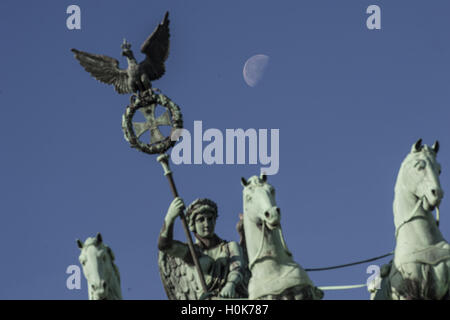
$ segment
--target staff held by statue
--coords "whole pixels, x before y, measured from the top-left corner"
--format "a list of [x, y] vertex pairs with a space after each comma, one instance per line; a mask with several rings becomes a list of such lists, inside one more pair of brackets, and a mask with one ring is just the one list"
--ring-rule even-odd
[[[116, 91], [121, 94], [132, 93], [129, 104], [122, 119], [122, 127], [125, 138], [132, 147], [148, 154], [161, 154], [157, 159], [161, 164], [168, 179], [173, 196], [178, 198], [178, 193], [173, 178], [172, 173], [169, 168], [167, 151], [175, 144], [175, 140], [171, 139], [174, 133], [183, 127], [182, 115], [179, 107], [166, 96], [161, 93], [156, 93], [158, 89], [152, 88], [151, 81], [158, 79], [165, 73], [165, 64], [169, 51], [169, 20], [167, 11], [163, 20], [141, 46], [141, 52], [147, 56], [142, 62], [138, 63], [131, 49], [131, 44], [124, 40], [122, 46], [122, 55], [127, 58], [128, 69], [120, 69], [118, 60], [104, 55], [93, 54], [75, 49], [71, 49], [76, 58], [84, 68], [88, 72], [96, 79], [102, 82], [114, 85]], [[180, 217], [187, 239], [189, 248], [200, 282], [205, 298], [208, 291], [203, 273], [200, 267], [199, 261], [194, 249], [194, 245], [186, 221], [185, 215], [181, 213]], [[171, 136], [165, 137], [159, 130], [159, 126], [171, 126]], [[133, 122], [132, 120], [137, 110], [141, 112], [145, 118], [145, 122]], [[159, 105], [167, 109], [161, 117], [155, 117], [155, 108]], [[148, 130], [150, 133], [150, 143], [145, 143], [138, 139]]]

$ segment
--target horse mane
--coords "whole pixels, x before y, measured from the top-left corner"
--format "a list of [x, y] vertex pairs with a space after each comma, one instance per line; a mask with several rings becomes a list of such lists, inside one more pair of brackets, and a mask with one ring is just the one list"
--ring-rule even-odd
[[115, 259], [115, 257], [110, 247], [106, 245], [104, 245], [107, 251], [110, 258], [111, 263], [115, 274], [120, 284], [121, 279], [120, 278], [120, 273], [117, 266], [114, 261]]
[[[244, 221], [243, 214], [239, 214], [239, 218], [240, 218], [236, 226], [236, 229], [240, 237], [240, 239], [239, 243], [241, 247], [243, 250], [245, 260], [248, 264], [248, 254], [247, 250], [245, 234], [244, 229]], [[266, 177], [254, 175], [247, 180], [245, 180], [244, 187], [244, 191], [246, 188], [250, 188], [253, 186], [261, 186], [267, 184]]]
[[236, 225], [236, 229], [240, 237], [239, 244], [241, 247], [243, 251], [244, 256], [244, 260], [248, 263], [248, 258], [246, 242], [245, 234], [244, 229], [244, 224], [243, 215], [241, 214], [239, 214], [239, 220], [237, 224]]

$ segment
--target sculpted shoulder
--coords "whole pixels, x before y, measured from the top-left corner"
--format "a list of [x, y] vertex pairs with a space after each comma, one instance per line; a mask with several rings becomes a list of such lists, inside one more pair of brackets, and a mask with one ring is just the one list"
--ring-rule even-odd
[[238, 243], [239, 242], [234, 241], [230, 241], [229, 243], [228, 241], [228, 248], [230, 252], [230, 255], [234, 256], [239, 255], [243, 255], [242, 248]]

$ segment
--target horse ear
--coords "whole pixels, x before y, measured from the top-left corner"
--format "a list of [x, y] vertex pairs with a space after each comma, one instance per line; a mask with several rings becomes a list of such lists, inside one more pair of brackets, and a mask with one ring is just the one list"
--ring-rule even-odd
[[81, 249], [83, 248], [83, 243], [78, 239], [76, 239], [77, 246]]
[[265, 182], [267, 181], [267, 175], [264, 173], [262, 173], [260, 178], [261, 178], [262, 181]]
[[245, 188], [248, 184], [248, 183], [244, 177], [241, 177], [241, 183]]
[[101, 244], [103, 242], [102, 237], [100, 232], [98, 232], [96, 236], [96, 242], [97, 244]]
[[415, 143], [414, 143], [411, 149], [411, 152], [420, 152], [422, 149], [422, 139], [420, 139]]
[[438, 153], [439, 149], [440, 145], [439, 147], [439, 142], [436, 140], [432, 147], [432, 148], [436, 155]]

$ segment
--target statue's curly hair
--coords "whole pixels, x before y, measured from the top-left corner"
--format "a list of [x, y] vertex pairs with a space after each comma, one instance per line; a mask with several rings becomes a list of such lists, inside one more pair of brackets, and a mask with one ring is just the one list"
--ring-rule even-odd
[[186, 210], [186, 219], [189, 226], [189, 229], [194, 232], [195, 230], [195, 216], [202, 211], [206, 210], [211, 211], [214, 215], [214, 216], [217, 220], [218, 214], [218, 209], [217, 204], [213, 201], [209, 199], [205, 198], [200, 198], [202, 199], [197, 199], [195, 200], [190, 204]]

